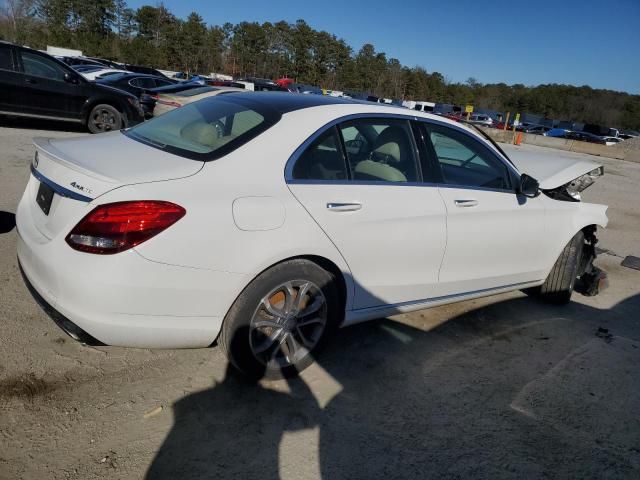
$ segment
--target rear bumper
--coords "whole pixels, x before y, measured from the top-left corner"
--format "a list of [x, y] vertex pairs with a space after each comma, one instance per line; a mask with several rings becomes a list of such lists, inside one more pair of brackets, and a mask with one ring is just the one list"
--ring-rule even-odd
[[24, 282], [27, 288], [34, 299], [43, 310], [54, 322], [59, 327], [72, 338], [87, 345], [98, 346], [103, 346], [105, 344], [96, 339], [76, 325], [72, 321], [65, 317], [48, 303], [35, 289], [26, 276], [18, 258], [18, 264]]
[[18, 237], [17, 254], [27, 284], [41, 305], [63, 329], [82, 341], [118, 346], [149, 348], [192, 348], [209, 346], [216, 340], [224, 317], [247, 279], [244, 275], [163, 264], [145, 259], [134, 250], [106, 256], [86, 254], [73, 250], [60, 237], [49, 240], [38, 231], [31, 220], [29, 208], [23, 198], [16, 215]]

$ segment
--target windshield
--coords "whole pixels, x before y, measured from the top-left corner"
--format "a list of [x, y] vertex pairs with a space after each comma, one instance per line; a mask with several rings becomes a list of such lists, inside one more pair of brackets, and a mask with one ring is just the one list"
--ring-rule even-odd
[[257, 105], [244, 99], [234, 101], [231, 96], [217, 96], [191, 103], [136, 126], [124, 132], [129, 137], [158, 149], [196, 160], [205, 161], [217, 159], [231, 152], [277, 123], [281, 117], [279, 113], [263, 105]]

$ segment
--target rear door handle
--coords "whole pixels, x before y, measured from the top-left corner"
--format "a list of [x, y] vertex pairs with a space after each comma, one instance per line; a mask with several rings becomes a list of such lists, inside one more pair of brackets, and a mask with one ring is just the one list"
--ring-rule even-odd
[[362, 204], [358, 203], [327, 203], [326, 208], [332, 211], [340, 212], [355, 211], [362, 209]]
[[459, 200], [455, 200], [454, 202], [457, 207], [474, 207], [478, 205], [479, 203], [477, 200], [473, 199], [461, 199]]

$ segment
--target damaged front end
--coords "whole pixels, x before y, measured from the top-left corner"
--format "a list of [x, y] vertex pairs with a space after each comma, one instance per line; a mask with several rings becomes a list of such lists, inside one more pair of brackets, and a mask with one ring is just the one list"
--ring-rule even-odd
[[[575, 291], [586, 296], [594, 296], [607, 287], [608, 283], [606, 272], [594, 265], [594, 261], [597, 255], [596, 245], [598, 242], [596, 235], [597, 227], [593, 225], [583, 229], [584, 237], [584, 244], [578, 270], [577, 280], [574, 287]], [[554, 200], [572, 202], [581, 202], [581, 192], [593, 184], [597, 178], [604, 174], [604, 167], [600, 166], [558, 187], [549, 189], [542, 189], [543, 193]]]
[[584, 244], [578, 270], [577, 280], [574, 287], [575, 291], [586, 296], [595, 296], [608, 286], [607, 273], [593, 264], [597, 255], [596, 244], [599, 242], [596, 236], [597, 226], [590, 226], [583, 229], [584, 237]]
[[556, 200], [577, 202], [581, 201], [581, 192], [583, 191], [594, 183], [596, 179], [604, 174], [604, 166], [600, 166], [558, 187], [542, 191], [548, 196]]

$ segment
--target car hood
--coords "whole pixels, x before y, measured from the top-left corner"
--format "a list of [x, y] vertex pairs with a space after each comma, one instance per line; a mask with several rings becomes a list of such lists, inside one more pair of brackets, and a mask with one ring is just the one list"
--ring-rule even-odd
[[137, 98], [136, 96], [129, 92], [119, 89], [108, 84], [104, 83], [102, 79], [98, 79], [93, 81], [94, 85], [101, 89], [102, 89], [112, 94], [115, 94], [123, 96], [128, 96], [133, 98]]
[[568, 157], [549, 157], [547, 153], [543, 154], [527, 153], [518, 152], [518, 154], [511, 155], [511, 159], [521, 173], [525, 173], [538, 180], [541, 189], [546, 190], [553, 189], [564, 185], [581, 176], [601, 167], [601, 164], [589, 160], [566, 158]]

